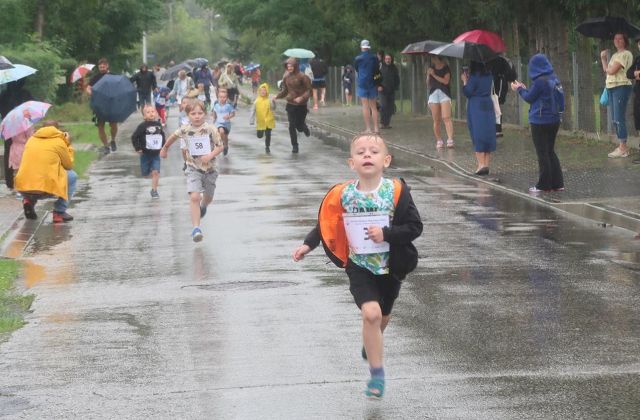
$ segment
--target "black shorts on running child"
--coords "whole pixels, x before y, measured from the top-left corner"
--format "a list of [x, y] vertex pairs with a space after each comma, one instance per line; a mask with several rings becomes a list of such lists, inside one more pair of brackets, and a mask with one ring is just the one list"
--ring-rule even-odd
[[401, 282], [391, 275], [377, 275], [368, 270], [357, 265], [349, 260], [345, 269], [350, 281], [350, 291], [354, 298], [356, 305], [361, 309], [362, 304], [372, 301], [376, 301], [380, 304], [382, 315], [389, 315], [401, 288]]

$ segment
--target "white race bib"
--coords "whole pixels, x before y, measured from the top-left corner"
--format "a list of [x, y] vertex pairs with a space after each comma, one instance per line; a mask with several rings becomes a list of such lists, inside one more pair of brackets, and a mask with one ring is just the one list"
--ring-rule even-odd
[[210, 139], [208, 135], [204, 136], [200, 136], [188, 137], [189, 154], [190, 153], [192, 157], [205, 155], [211, 153], [211, 143]]
[[166, 103], [166, 99], [162, 97], [160, 97], [156, 100], [156, 104], [161, 105], [159, 106], [164, 106]]
[[158, 134], [147, 134], [146, 137], [146, 149], [149, 150], [160, 150], [162, 147], [162, 135]]
[[389, 252], [389, 243], [384, 241], [379, 243], [375, 243], [369, 238], [367, 230], [368, 226], [378, 226], [382, 228], [389, 226], [389, 216], [387, 213], [375, 212], [367, 213], [343, 213], [344, 225], [350, 248], [357, 254], [367, 254]]

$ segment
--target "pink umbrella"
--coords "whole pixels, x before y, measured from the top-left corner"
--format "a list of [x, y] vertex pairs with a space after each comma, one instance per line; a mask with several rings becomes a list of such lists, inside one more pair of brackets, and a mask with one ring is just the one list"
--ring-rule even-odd
[[0, 136], [6, 140], [26, 131], [34, 125], [37, 122], [43, 118], [48, 110], [51, 106], [51, 104], [35, 101], [28, 101], [18, 106], [9, 112], [0, 124]]
[[70, 83], [74, 83], [79, 80], [81, 79], [95, 67], [95, 65], [93, 64], [83, 64], [76, 68], [73, 72], [70, 77]]
[[506, 47], [501, 37], [496, 33], [485, 30], [476, 29], [458, 35], [453, 41], [455, 43], [466, 41], [485, 45], [492, 49], [494, 52], [499, 53], [506, 51]]

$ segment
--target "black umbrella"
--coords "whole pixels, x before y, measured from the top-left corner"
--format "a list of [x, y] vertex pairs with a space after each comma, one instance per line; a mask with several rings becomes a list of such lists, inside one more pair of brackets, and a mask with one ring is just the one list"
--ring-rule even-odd
[[119, 75], [106, 74], [91, 88], [91, 107], [100, 120], [110, 122], [124, 122], [136, 109], [136, 105], [137, 93], [135, 88], [127, 77]]
[[579, 24], [575, 29], [584, 36], [608, 40], [613, 40], [615, 33], [623, 33], [632, 38], [640, 37], [640, 28], [628, 22], [625, 18], [619, 17], [606, 16], [602, 17], [591, 18]]
[[408, 45], [402, 50], [401, 54], [425, 54], [429, 53], [434, 49], [442, 46], [448, 43], [445, 42], [430, 40], [423, 41], [412, 43]]
[[470, 42], [459, 42], [455, 43], [449, 43], [430, 51], [430, 54], [470, 60], [484, 63], [496, 57], [498, 55], [491, 48], [483, 44], [479, 44]]
[[178, 73], [182, 70], [186, 71], [187, 73], [192, 71], [193, 68], [198, 67], [194, 64], [194, 60], [188, 60], [183, 62], [182, 62], [171, 67], [167, 69], [163, 75], [161, 76], [161, 80], [166, 81], [175, 79], [178, 77]]
[[197, 68], [195, 67], [199, 68], [205, 65], [208, 65], [208, 60], [205, 58], [197, 58], [193, 59], [190, 59], [185, 61], [184, 63], [187, 63], [192, 65], [192, 67]]

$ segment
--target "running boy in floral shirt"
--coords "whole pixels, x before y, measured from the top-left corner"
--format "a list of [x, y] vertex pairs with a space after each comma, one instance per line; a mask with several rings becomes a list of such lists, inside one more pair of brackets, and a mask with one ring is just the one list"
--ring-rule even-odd
[[357, 180], [336, 185], [327, 194], [321, 203], [317, 225], [306, 237], [303, 244], [293, 252], [293, 261], [299, 261], [322, 242], [327, 255], [337, 266], [345, 268], [350, 284], [350, 290], [362, 315], [364, 348], [362, 354], [368, 360], [371, 376], [365, 394], [372, 398], [380, 398], [384, 395], [385, 379], [383, 364], [383, 332], [389, 321], [392, 308], [401, 286], [401, 282], [417, 265], [417, 251], [411, 242], [422, 234], [423, 225], [408, 188], [403, 180], [384, 178], [383, 171], [392, 162], [386, 144], [380, 136], [373, 134], [363, 134], [353, 139], [350, 150], [349, 166], [357, 173]]

